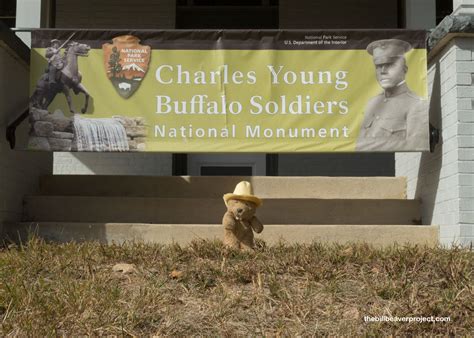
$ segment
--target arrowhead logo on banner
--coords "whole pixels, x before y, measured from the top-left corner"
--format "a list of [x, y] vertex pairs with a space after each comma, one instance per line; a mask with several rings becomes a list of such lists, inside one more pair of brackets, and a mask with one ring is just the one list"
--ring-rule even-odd
[[147, 72], [149, 65], [151, 53], [151, 47], [140, 44], [139, 38], [131, 35], [123, 35], [112, 39], [113, 43], [104, 44], [102, 47], [104, 54], [104, 63], [107, 76], [111, 81], [120, 96], [126, 99], [133, 95], [140, 85]]

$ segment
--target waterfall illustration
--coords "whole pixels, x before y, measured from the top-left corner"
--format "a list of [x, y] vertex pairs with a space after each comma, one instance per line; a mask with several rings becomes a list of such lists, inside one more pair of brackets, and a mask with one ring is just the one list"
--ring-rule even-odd
[[86, 118], [76, 115], [75, 114], [73, 122], [78, 151], [96, 151], [100, 152], [111, 151], [129, 151], [129, 146], [127, 136], [124, 126], [118, 121], [112, 118], [102, 118], [98, 119]]

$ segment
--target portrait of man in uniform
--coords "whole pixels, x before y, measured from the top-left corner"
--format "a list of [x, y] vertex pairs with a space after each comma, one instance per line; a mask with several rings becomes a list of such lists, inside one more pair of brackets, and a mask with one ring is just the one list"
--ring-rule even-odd
[[420, 151], [429, 149], [428, 101], [414, 93], [407, 85], [405, 78], [408, 71], [405, 55], [412, 47], [408, 42], [397, 39], [386, 39], [372, 42], [368, 45], [366, 50], [373, 58], [377, 80], [382, 90], [380, 94], [370, 99], [366, 105], [364, 118], [356, 145], [356, 150], [363, 151]]

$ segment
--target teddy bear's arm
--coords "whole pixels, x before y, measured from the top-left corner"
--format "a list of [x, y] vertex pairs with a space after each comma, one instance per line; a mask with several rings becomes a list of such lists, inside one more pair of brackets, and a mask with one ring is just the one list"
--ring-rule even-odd
[[250, 219], [250, 224], [253, 230], [257, 233], [261, 233], [263, 230], [263, 225], [260, 221], [256, 216], [253, 216], [251, 220]]
[[233, 213], [227, 212], [224, 215], [222, 222], [223, 225], [225, 229], [231, 230], [235, 229], [236, 225], [236, 221], [232, 214]]

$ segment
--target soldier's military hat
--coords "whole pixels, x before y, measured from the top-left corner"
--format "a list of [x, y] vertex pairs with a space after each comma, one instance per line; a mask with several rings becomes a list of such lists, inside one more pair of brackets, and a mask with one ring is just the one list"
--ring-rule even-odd
[[405, 57], [403, 55], [413, 48], [412, 47], [411, 44], [405, 41], [397, 39], [385, 39], [371, 42], [366, 49], [369, 54], [373, 56], [374, 63], [375, 65], [394, 62], [401, 57]]

